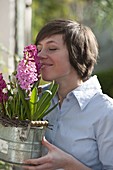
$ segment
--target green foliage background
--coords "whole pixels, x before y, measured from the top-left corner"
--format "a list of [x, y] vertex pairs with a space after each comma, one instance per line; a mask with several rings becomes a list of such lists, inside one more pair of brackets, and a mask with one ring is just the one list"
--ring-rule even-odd
[[43, 25], [50, 20], [57, 18], [62, 18], [75, 19], [83, 22], [88, 25], [88, 23], [91, 27], [95, 28], [96, 27], [101, 30], [102, 26], [105, 25], [111, 25], [113, 28], [113, 0], [70, 0], [32, 0], [32, 37], [33, 43], [38, 32]]
[[71, 3], [74, 1], [72, 0], [33, 0], [32, 5], [32, 37], [33, 43], [35, 39], [38, 32], [43, 25], [50, 20], [57, 18], [69, 18], [73, 19], [76, 18], [73, 14], [73, 12], [71, 10]]
[[113, 97], [113, 69], [111, 69], [109, 70], [97, 73], [98, 78], [102, 87], [103, 92], [107, 94], [112, 97]]

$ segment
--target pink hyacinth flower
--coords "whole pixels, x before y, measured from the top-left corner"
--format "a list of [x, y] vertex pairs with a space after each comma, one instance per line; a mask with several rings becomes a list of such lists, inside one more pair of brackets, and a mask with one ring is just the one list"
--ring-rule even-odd
[[6, 88], [7, 88], [7, 86], [5, 80], [3, 78], [2, 73], [0, 73], [0, 103], [4, 103], [3, 102], [8, 100], [8, 93], [6, 92], [5, 94], [3, 90]]
[[[20, 85], [21, 88], [25, 90], [30, 91], [31, 89], [31, 88], [35, 82], [39, 80], [40, 69], [38, 68], [40, 68], [39, 61], [38, 53], [37, 49], [35, 45], [30, 45], [24, 48], [24, 57], [20, 62], [18, 65], [17, 70], [17, 74], [16, 76]], [[37, 61], [39, 62], [36, 62]]]
[[25, 47], [24, 50], [24, 59], [28, 60], [35, 61], [35, 63], [38, 75], [40, 75], [40, 70], [41, 66], [40, 63], [40, 59], [38, 55], [38, 51], [36, 45], [31, 45], [33, 44], [30, 45]]

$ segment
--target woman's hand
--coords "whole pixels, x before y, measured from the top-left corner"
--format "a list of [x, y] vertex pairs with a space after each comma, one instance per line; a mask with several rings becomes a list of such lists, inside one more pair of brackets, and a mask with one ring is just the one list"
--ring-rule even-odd
[[51, 144], [44, 138], [43, 139], [42, 144], [46, 147], [48, 148], [48, 154], [40, 158], [35, 159], [31, 159], [27, 160], [23, 163], [28, 164], [34, 165], [32, 166], [24, 166], [24, 169], [27, 170], [55, 170], [59, 169], [70, 170], [91, 170], [88, 168], [73, 157], [70, 155], [61, 150], [55, 146]]

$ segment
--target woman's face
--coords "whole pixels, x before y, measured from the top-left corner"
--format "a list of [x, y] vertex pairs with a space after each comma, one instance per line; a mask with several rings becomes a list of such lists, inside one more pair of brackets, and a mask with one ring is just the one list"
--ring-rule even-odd
[[59, 35], [53, 35], [50, 37], [48, 37], [39, 42], [38, 46], [37, 46], [39, 53], [41, 65], [41, 72], [43, 80], [48, 81], [56, 80], [54, 81], [59, 82], [61, 80], [66, 79], [66, 77], [71, 76], [71, 71], [72, 73], [74, 69], [71, 65], [69, 61], [69, 56], [67, 48], [65, 44], [64, 43], [62, 35], [58, 34]]

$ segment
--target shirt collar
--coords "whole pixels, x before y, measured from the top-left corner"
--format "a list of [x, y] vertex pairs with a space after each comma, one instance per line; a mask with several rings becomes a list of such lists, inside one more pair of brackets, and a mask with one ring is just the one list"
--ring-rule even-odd
[[94, 75], [94, 76], [90, 78], [86, 81], [80, 86], [74, 90], [72, 92], [76, 98], [82, 110], [83, 110], [90, 101], [93, 96], [98, 92], [99, 92], [103, 91], [101, 89], [101, 87], [96, 75]]

